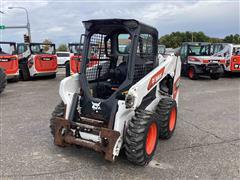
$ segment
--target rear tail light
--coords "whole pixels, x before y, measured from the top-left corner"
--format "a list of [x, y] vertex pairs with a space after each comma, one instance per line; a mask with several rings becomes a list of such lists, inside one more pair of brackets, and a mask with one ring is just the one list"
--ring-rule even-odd
[[233, 62], [237, 62], [237, 59], [233, 59]]
[[202, 62], [198, 59], [193, 57], [189, 57], [188, 60], [191, 61]]
[[224, 60], [220, 60], [221, 65], [222, 64], [225, 64], [227, 62]]
[[209, 60], [203, 60], [204, 65], [205, 64], [208, 64], [209, 62]]

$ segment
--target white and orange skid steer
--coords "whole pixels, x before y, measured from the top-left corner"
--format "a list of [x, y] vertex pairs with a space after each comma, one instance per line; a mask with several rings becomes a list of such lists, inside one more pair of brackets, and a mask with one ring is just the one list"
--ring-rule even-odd
[[[86, 30], [84, 35], [80, 36], [83, 44], [82, 58], [80, 71], [71, 76], [67, 77], [61, 81], [59, 91], [62, 101], [56, 107], [52, 114], [50, 121], [50, 126], [52, 134], [54, 138], [54, 143], [59, 146], [77, 145], [95, 150], [104, 154], [105, 159], [111, 161], [115, 160], [121, 150], [125, 151], [128, 160], [135, 164], [143, 166], [148, 164], [152, 158], [157, 147], [158, 142], [158, 138], [169, 139], [173, 134], [176, 127], [181, 67], [181, 62], [179, 58], [173, 54], [166, 55], [158, 57], [158, 32], [155, 28], [132, 19], [104, 19], [100, 20], [91, 20], [83, 22]], [[98, 62], [92, 66], [91, 61], [95, 61], [91, 56], [92, 49], [98, 47], [95, 50]]]
[[25, 81], [29, 80], [35, 77], [42, 76], [46, 76], [54, 78], [56, 77], [57, 69], [57, 59], [55, 47], [55, 44], [37, 43], [19, 43], [17, 46], [17, 50], [18, 54], [19, 62], [20, 77]]

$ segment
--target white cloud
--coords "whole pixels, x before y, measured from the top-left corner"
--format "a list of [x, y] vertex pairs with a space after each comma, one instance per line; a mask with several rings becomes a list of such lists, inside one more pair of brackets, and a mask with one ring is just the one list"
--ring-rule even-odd
[[[239, 33], [239, 1], [178, 1], [174, 0], [168, 1], [140, 1], [138, 2], [129, 0], [124, 2], [117, 1], [117, 2], [110, 1], [106, 2], [96, 2], [66, 1], [45, 1], [40, 3], [39, 1], [18, 2], [8, 1], [3, 1], [3, 6], [0, 8], [6, 12], [4, 15], [0, 15], [4, 24], [9, 25], [20, 25], [26, 23], [26, 16], [23, 10], [8, 10], [7, 6], [22, 6], [28, 9], [30, 18], [33, 41], [42, 41], [47, 38], [48, 38], [57, 43], [79, 41], [80, 34], [84, 32], [84, 30], [81, 21], [90, 19], [111, 18], [132, 18], [137, 19], [147, 24], [157, 27], [161, 35], [175, 31], [203, 31], [208, 35], [222, 37], [231, 33]], [[20, 42], [23, 39], [21, 34], [26, 33], [26, 29], [20, 29], [16, 30], [7, 30], [1, 31], [2, 36], [0, 37], [4, 40], [11, 40]]]
[[46, 30], [49, 32], [55, 32], [53, 33], [59, 32], [63, 32], [64, 28], [62, 27], [61, 27], [55, 26], [57, 27], [52, 27]]

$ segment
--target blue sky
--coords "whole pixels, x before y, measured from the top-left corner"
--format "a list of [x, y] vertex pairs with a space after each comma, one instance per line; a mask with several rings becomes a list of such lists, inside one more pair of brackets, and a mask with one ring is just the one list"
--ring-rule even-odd
[[[198, 0], [190, 1], [177, 0], [163, 1], [123, 0], [122, 1], [106, 0], [102, 1], [92, 0], [91, 1], [85, 0], [41, 0], [43, 1], [35, 0], [0, 0], [0, 10], [6, 14], [0, 14], [0, 18], [1, 24], [10, 25], [22, 25], [26, 23], [26, 16], [23, 10], [15, 9], [9, 10], [8, 6], [21, 6], [27, 8], [29, 12], [32, 35], [33, 42], [40, 42], [47, 38], [56, 43], [78, 42], [80, 36], [84, 31], [83, 27], [81, 22], [84, 20], [106, 18], [134, 18], [157, 28], [160, 36], [176, 31], [202, 31], [206, 34], [212, 37], [223, 37], [230, 34], [240, 33], [240, 1], [230, 1], [232, 0], [224, 1], [219, 0], [197, 1]], [[13, 29], [0, 30], [0, 39], [3, 41], [14, 41], [19, 42], [23, 41], [23, 34], [27, 31], [24, 29]]]

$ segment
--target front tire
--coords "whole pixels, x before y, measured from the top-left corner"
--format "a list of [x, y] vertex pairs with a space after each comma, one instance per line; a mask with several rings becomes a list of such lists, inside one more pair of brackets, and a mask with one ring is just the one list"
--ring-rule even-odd
[[19, 81], [19, 77], [18, 76], [11, 79], [8, 80], [8, 82], [18, 82]]
[[66, 77], [70, 76], [71, 74], [70, 69], [70, 65], [69, 61], [65, 63]]
[[28, 67], [26, 63], [21, 64], [19, 65], [20, 69], [20, 71], [21, 77], [23, 81], [29, 81], [31, 79], [30, 74]]
[[146, 165], [151, 161], [158, 143], [158, 127], [157, 116], [153, 113], [149, 111], [143, 110], [137, 110], [134, 117], [129, 121], [126, 129], [125, 144], [125, 153], [127, 157], [128, 160], [134, 164], [142, 166]]
[[55, 108], [52, 114], [52, 116], [50, 120], [50, 125], [51, 133], [53, 136], [54, 137], [56, 129], [56, 126], [54, 122], [54, 119], [57, 117], [63, 118], [65, 113], [65, 106], [62, 100]]
[[214, 80], [218, 80], [220, 78], [220, 74], [218, 73], [214, 73], [216, 74], [210, 74], [210, 78]]
[[171, 98], [164, 98], [160, 100], [158, 105], [156, 109], [156, 112], [159, 116], [159, 138], [164, 139], [170, 139], [173, 134], [176, 126], [177, 118], [177, 106], [176, 101]]
[[51, 79], [55, 79], [56, 77], [56, 73], [53, 74], [48, 77]]
[[187, 72], [189, 79], [193, 80], [197, 80], [199, 77], [197, 73], [196, 74], [196, 69], [192, 66], [190, 66], [188, 70], [188, 74]]

